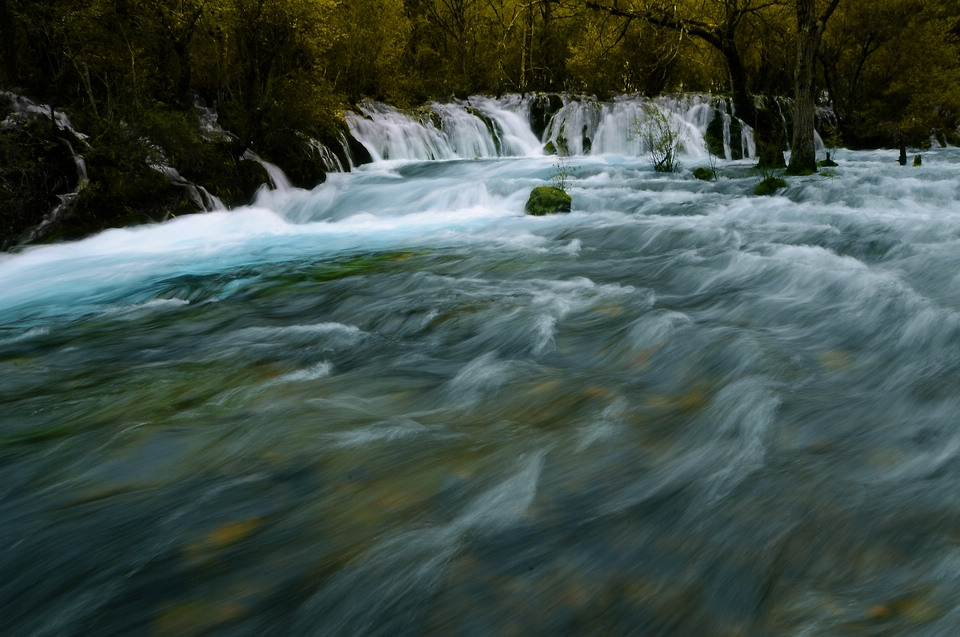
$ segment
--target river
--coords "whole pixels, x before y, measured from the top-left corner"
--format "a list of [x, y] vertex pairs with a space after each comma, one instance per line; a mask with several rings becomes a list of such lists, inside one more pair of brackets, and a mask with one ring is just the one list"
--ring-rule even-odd
[[[791, 181], [777, 197], [754, 197], [752, 160], [720, 160], [718, 182], [654, 172], [640, 149], [609, 148], [563, 160], [574, 212], [542, 218], [522, 214], [527, 194], [556, 176], [558, 159], [539, 153], [540, 138], [505, 120], [497, 145], [460, 146], [433, 160], [395, 157], [414, 137], [377, 145], [373, 131], [364, 138], [379, 161], [330, 178], [315, 190], [265, 190], [251, 207], [189, 216], [0, 256], [0, 614], [7, 635], [953, 635], [960, 618], [960, 151], [926, 151], [920, 168], [898, 166], [895, 152], [834, 152], [840, 166]], [[691, 143], [682, 157], [687, 170], [705, 161], [706, 153]], [[410, 152], [443, 154], [422, 144]]]

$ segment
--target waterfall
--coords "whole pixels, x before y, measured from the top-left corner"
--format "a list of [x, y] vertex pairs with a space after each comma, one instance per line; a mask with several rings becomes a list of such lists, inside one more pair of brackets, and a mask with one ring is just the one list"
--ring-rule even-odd
[[318, 140], [309, 137], [308, 144], [311, 148], [321, 159], [327, 172], [346, 172], [342, 162], [332, 150]]
[[563, 96], [563, 106], [551, 116], [540, 139], [534, 134], [531, 123], [531, 96], [510, 95], [499, 98], [477, 96], [445, 103], [431, 103], [417, 109], [403, 110], [378, 102], [366, 101], [356, 111], [345, 114], [351, 135], [368, 151], [375, 162], [390, 160], [441, 160], [487, 158], [510, 156], [532, 157], [544, 154], [544, 148], [573, 156], [610, 154], [639, 157], [648, 153], [647, 143], [638, 132], [651, 117], [661, 118], [680, 133], [684, 155], [693, 160], [703, 159], [707, 154], [704, 136], [714, 116], [724, 117], [724, 145], [726, 158], [732, 158], [731, 145], [741, 147], [743, 156], [752, 157], [755, 153], [752, 129], [740, 121], [740, 139], [730, 140], [732, 118], [726, 100], [707, 95], [694, 94], [651, 99], [629, 94], [606, 102], [590, 97]]
[[273, 189], [281, 191], [293, 189], [293, 186], [289, 179], [280, 167], [270, 162], [263, 160], [259, 155], [248, 149], [243, 153], [242, 158], [260, 163], [264, 168], [271, 182]]

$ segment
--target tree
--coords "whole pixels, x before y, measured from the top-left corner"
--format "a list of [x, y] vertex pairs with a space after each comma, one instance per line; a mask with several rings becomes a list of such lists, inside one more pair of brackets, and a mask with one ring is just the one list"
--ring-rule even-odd
[[761, 164], [783, 164], [782, 149], [778, 139], [776, 122], [759, 114], [748, 88], [748, 74], [740, 46], [739, 30], [751, 18], [762, 18], [768, 11], [785, 5], [787, 0], [703, 0], [680, 2], [669, 0], [628, 0], [624, 3], [613, 0], [582, 0], [585, 6], [603, 14], [621, 17], [626, 20], [640, 20], [657, 27], [675, 32], [679, 41], [688, 36], [699, 39], [720, 53], [727, 68], [729, 86], [737, 116], [755, 126], [758, 139], [773, 137], [772, 143], [758, 143]]
[[830, 0], [822, 12], [817, 14], [816, 0], [795, 0], [797, 20], [797, 60], [795, 70], [795, 81], [793, 135], [791, 150], [791, 156], [788, 172], [792, 174], [801, 174], [816, 171], [815, 134], [815, 116], [816, 96], [814, 82], [814, 74], [818, 51], [825, 27], [841, 0]]
[[824, 81], [836, 119], [837, 130], [846, 144], [858, 144], [865, 134], [871, 134], [862, 128], [865, 102], [872, 95], [878, 97], [893, 79], [888, 77], [878, 81], [873, 72], [876, 66], [872, 63], [882, 51], [898, 40], [909, 26], [917, 8], [911, 0], [866, 0], [856, 3], [848, 3], [838, 8], [821, 42], [818, 57]]

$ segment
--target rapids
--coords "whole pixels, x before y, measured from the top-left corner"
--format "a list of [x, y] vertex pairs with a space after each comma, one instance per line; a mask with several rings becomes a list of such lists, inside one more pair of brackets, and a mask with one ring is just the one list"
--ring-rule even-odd
[[[721, 161], [719, 182], [654, 172], [645, 156], [598, 153], [568, 159], [573, 213], [539, 218], [523, 216], [525, 197], [557, 172], [530, 131], [500, 127], [502, 153], [433, 135], [444, 162], [393, 158], [335, 175], [315, 190], [265, 190], [251, 207], [176, 218], [163, 224], [111, 230], [79, 242], [36, 247], [0, 256], [0, 604], [6, 635], [123, 635], [886, 634], [951, 635], [960, 623], [960, 229], [959, 154], [954, 148], [925, 152], [923, 168], [900, 168], [894, 152], [835, 152], [839, 168], [792, 181], [779, 197], [755, 197], [751, 161]], [[684, 154], [686, 169], [704, 160], [701, 146]]]

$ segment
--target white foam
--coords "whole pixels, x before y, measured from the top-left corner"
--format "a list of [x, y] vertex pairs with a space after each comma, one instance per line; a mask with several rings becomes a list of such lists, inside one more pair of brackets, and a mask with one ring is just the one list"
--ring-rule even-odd
[[297, 371], [283, 376], [276, 380], [275, 383], [281, 383], [304, 382], [322, 379], [330, 376], [333, 372], [333, 365], [328, 362], [321, 362], [309, 368]]

